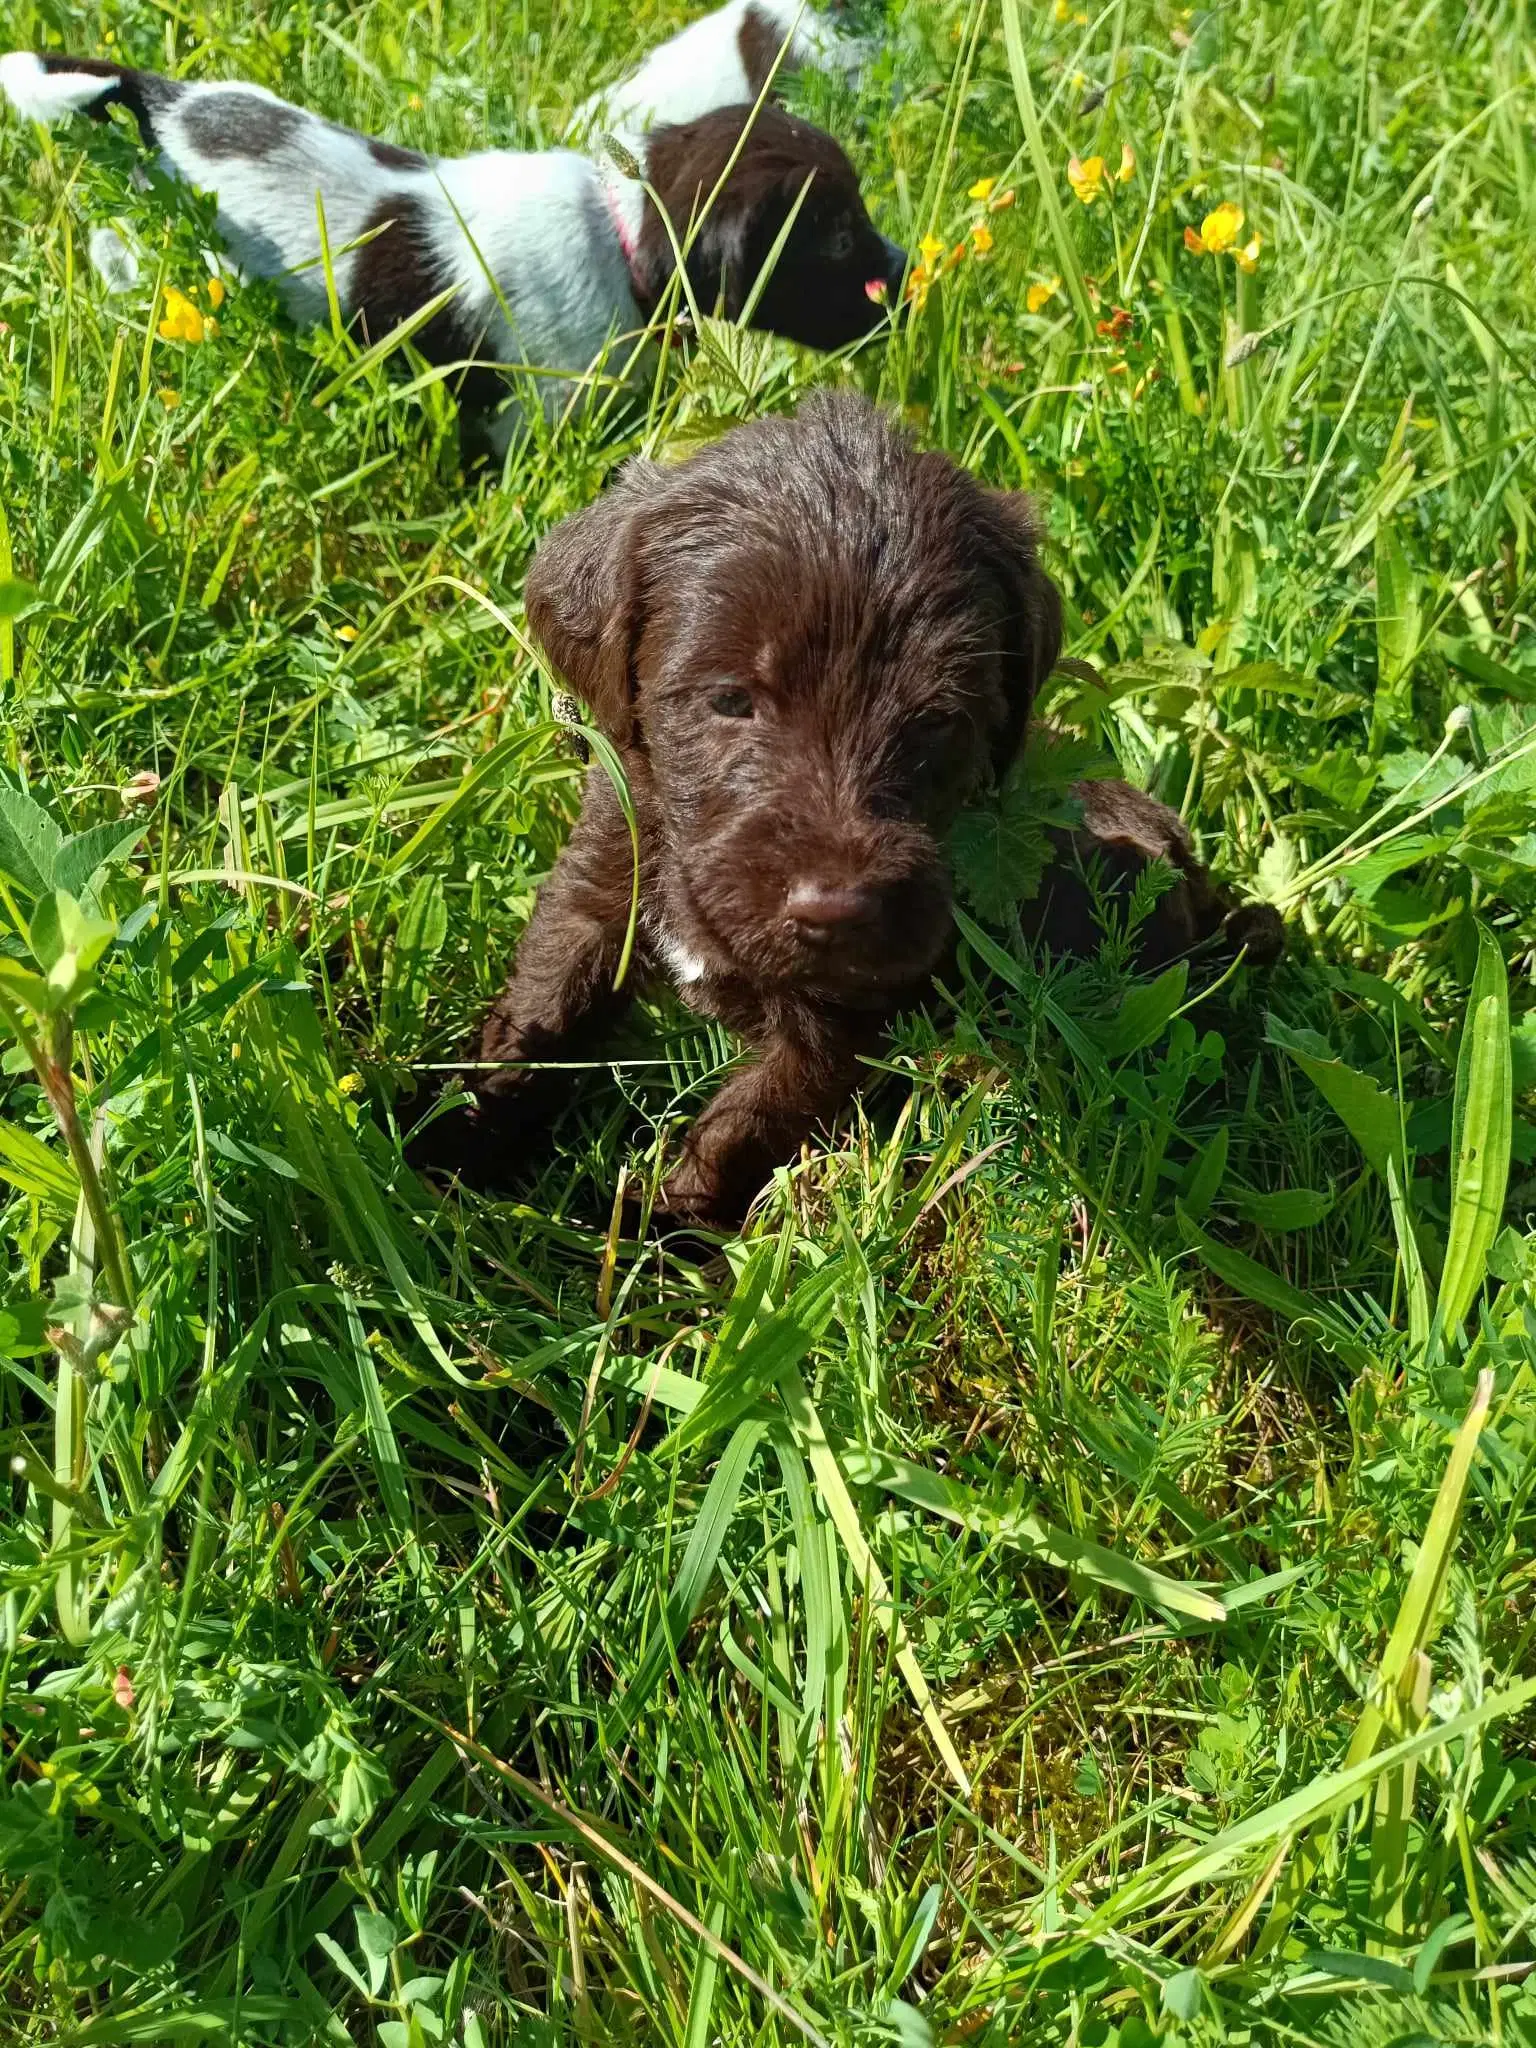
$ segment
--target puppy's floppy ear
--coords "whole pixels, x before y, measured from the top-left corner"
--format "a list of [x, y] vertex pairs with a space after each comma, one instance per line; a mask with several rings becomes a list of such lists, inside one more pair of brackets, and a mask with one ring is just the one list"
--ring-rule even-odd
[[1058, 593], [1039, 563], [1037, 550], [1038, 522], [1031, 502], [1021, 494], [989, 491], [981, 493], [973, 526], [976, 558], [995, 586], [999, 630], [1005, 716], [993, 740], [993, 769], [999, 779], [1006, 772], [1023, 741], [1034, 699], [1056, 664], [1061, 642], [1061, 607]]
[[565, 519], [539, 545], [526, 579], [525, 598], [528, 621], [555, 669], [588, 708], [597, 727], [621, 748], [634, 738], [634, 655], [644, 617], [642, 532], [646, 515], [653, 511], [662, 487], [662, 473], [651, 463], [638, 461], [628, 464], [608, 491], [593, 505]]

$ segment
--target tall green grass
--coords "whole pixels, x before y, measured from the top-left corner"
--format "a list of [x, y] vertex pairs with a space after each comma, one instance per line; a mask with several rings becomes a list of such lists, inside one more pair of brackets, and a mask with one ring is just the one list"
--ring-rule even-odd
[[[882, 224], [948, 267], [894, 341], [832, 365], [707, 323], [645, 400], [529, 431], [497, 480], [465, 479], [442, 385], [285, 325], [263, 287], [233, 291], [201, 346], [159, 337], [160, 293], [203, 278], [199, 204], [134, 189], [127, 136], [0, 127], [1, 1018], [0, 1436], [13, 1483], [0, 1549], [0, 2010], [18, 2042], [499, 2043], [1515, 2043], [1536, 2038], [1532, 1604], [1536, 1374], [1529, 985], [1536, 941], [1536, 659], [1532, 658], [1533, 82], [1526, 10], [1254, 0], [1224, 11], [917, 4], [880, 23], [885, 54], [860, 89], [806, 79], [796, 101], [851, 141]], [[534, 542], [637, 446], [674, 454], [821, 381], [855, 380], [989, 481], [1039, 495], [1070, 626], [1039, 775], [1097, 753], [1180, 807], [1224, 875], [1287, 909], [1292, 956], [1271, 978], [1136, 980], [1124, 930], [1069, 972], [1029, 959], [1012, 919], [1017, 872], [969, 873], [963, 957], [825, 1147], [784, 1173], [745, 1238], [712, 1256], [618, 1234], [619, 1177], [642, 1184], [734, 1047], [663, 999], [617, 1040], [507, 1201], [437, 1200], [400, 1163], [418, 1086], [489, 996], [573, 813], [580, 776], [520, 627], [519, 583]], [[670, 9], [515, 10], [457, 1], [78, 8], [18, 0], [5, 36], [259, 81], [408, 144], [548, 144], [580, 95], [676, 23]], [[108, 296], [85, 260], [88, 231], [115, 218], [144, 245], [141, 285]], [[1184, 240], [1226, 201], [1262, 239], [1253, 271]]]

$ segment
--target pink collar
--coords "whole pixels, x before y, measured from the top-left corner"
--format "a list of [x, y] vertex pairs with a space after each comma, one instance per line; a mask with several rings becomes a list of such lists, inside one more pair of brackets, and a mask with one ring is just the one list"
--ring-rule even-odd
[[605, 166], [600, 166], [600, 184], [609, 217], [630, 274], [631, 287], [638, 304], [644, 303], [637, 268], [638, 238], [625, 219], [618, 188]]

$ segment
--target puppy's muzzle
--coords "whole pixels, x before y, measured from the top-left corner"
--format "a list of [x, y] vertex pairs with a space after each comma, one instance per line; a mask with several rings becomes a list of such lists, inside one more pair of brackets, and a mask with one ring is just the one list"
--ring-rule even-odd
[[900, 306], [902, 289], [910, 264], [910, 254], [899, 244], [882, 235], [881, 240], [885, 260], [881, 275], [868, 281], [865, 287], [866, 294], [875, 304], [889, 307], [893, 312]]

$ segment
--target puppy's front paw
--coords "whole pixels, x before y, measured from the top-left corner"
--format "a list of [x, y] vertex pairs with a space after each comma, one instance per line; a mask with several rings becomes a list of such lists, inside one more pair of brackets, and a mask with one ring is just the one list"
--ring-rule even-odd
[[1224, 947], [1234, 955], [1245, 950], [1248, 964], [1268, 968], [1280, 959], [1285, 949], [1284, 927], [1280, 914], [1272, 905], [1260, 902], [1238, 906], [1226, 916], [1223, 926]]
[[726, 1189], [705, 1165], [685, 1154], [676, 1171], [665, 1180], [657, 1196], [656, 1211], [668, 1217], [719, 1232], [731, 1232], [739, 1226], [745, 1214], [748, 1199]]
[[404, 1145], [406, 1162], [417, 1172], [442, 1180], [457, 1178], [469, 1187], [487, 1191], [506, 1185], [520, 1149], [518, 1141], [539, 1107], [526, 1090], [503, 1085], [497, 1092], [481, 1091], [442, 1109], [421, 1122]]

